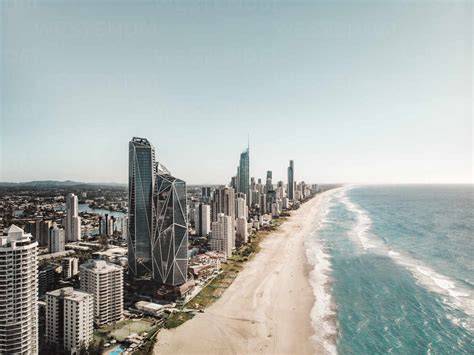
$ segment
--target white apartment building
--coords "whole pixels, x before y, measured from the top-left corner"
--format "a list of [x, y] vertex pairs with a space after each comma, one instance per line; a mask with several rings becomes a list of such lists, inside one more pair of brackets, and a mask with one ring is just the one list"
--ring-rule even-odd
[[80, 266], [80, 287], [82, 290], [92, 294], [94, 298], [94, 323], [99, 326], [118, 321], [123, 317], [123, 267], [110, 263], [103, 260], [90, 260]]
[[82, 346], [87, 346], [93, 339], [93, 296], [86, 292], [75, 290], [71, 287], [66, 287], [46, 293], [46, 341], [51, 344], [56, 344], [59, 348], [75, 354]]
[[62, 252], [65, 250], [65, 234], [63, 229], [58, 228], [58, 227], [56, 223], [54, 223], [52, 227], [50, 227], [48, 235], [48, 249], [49, 253], [53, 253]]
[[81, 238], [81, 219], [78, 215], [78, 198], [74, 193], [69, 193], [66, 197], [66, 210], [67, 214], [65, 219], [66, 221], [65, 226], [66, 224], [66, 238], [68, 242], [75, 241], [79, 241]]
[[37, 242], [31, 242], [32, 234], [25, 234], [23, 230], [16, 225], [12, 225], [4, 231], [6, 235], [0, 237], [0, 354], [38, 354], [38, 283], [37, 260]]
[[211, 250], [222, 252], [228, 257], [232, 256], [232, 251], [235, 247], [235, 236], [234, 221], [233, 217], [226, 215], [220, 212], [217, 217], [217, 222], [212, 222], [212, 233], [210, 241]]
[[237, 240], [240, 244], [249, 242], [248, 241], [248, 228], [247, 219], [244, 217], [239, 217], [236, 222], [236, 238]]
[[236, 218], [244, 217], [247, 218], [247, 207], [245, 198], [239, 197], [236, 199], [236, 210], [235, 208], [236, 214]]
[[62, 258], [61, 263], [63, 275], [64, 278], [68, 279], [78, 274], [79, 273], [78, 264], [78, 258], [72, 257]]

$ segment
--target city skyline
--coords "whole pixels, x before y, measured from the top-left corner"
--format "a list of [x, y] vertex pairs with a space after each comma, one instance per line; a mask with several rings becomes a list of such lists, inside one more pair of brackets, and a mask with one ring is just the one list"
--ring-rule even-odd
[[328, 2], [297, 3], [271, 2], [188, 3], [177, 6], [172, 3], [122, 1], [118, 4], [96, 1], [70, 2], [27, 1], [1, 4], [2, 35], [0, 46], [5, 54], [0, 66], [2, 115], [0, 127], [0, 181], [67, 180], [90, 182], [127, 182], [127, 161], [123, 143], [133, 136], [146, 137], [155, 143], [157, 155], [175, 173], [190, 184], [224, 184], [235, 171], [235, 159], [246, 145], [249, 133], [252, 153], [250, 176], [263, 177], [268, 169], [274, 172], [274, 181], [286, 180], [286, 163], [293, 158], [298, 167], [295, 180], [326, 183], [439, 183], [472, 182], [472, 62], [471, 3], [419, 2], [412, 6], [403, 2], [366, 3]]
[[472, 239], [474, 233], [473, 58], [473, 2], [436, 0], [227, 0], [223, 1], [117, 0], [0, 0], [0, 354], [190, 354], [372, 354], [392, 353], [470, 353], [474, 333]]

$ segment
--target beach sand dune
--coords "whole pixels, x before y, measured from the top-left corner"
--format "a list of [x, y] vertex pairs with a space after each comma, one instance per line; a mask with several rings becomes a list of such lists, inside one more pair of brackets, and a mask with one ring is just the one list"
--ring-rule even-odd
[[307, 263], [304, 245], [305, 236], [313, 229], [322, 193], [304, 204], [275, 232], [269, 235], [261, 244], [261, 250], [245, 267], [229, 288], [225, 292], [222, 297], [202, 313], [197, 314], [193, 319], [173, 330], [163, 330], [159, 333], [154, 351], [155, 354], [304, 354], [323, 353], [322, 349], [317, 349], [311, 339], [314, 332], [311, 323], [310, 313], [314, 303], [313, 292], [308, 280], [309, 267]]

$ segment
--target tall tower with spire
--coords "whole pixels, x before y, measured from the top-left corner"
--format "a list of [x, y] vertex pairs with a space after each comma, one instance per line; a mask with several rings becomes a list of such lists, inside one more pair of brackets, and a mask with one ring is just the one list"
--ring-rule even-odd
[[249, 185], [250, 187], [250, 182], [249, 178], [250, 174], [249, 163], [249, 145], [246, 150], [241, 153], [240, 157], [239, 170], [238, 169], [239, 175], [239, 192], [245, 193], [246, 197], [247, 205], [250, 206], [251, 201], [250, 192]]

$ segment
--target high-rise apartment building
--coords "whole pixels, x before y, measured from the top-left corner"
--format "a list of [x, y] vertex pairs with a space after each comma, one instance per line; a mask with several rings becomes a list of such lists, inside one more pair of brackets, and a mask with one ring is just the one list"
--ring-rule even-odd
[[201, 197], [200, 201], [205, 204], [210, 204], [211, 198], [211, 187], [202, 187], [202, 190]]
[[121, 266], [107, 262], [103, 260], [90, 260], [80, 266], [80, 289], [93, 295], [94, 299], [94, 323], [99, 326], [110, 323], [114, 323], [122, 319], [123, 313], [123, 270]]
[[93, 296], [86, 292], [75, 290], [71, 287], [59, 289], [46, 293], [46, 342], [52, 345], [56, 345], [56, 350], [60, 351], [64, 350], [71, 353], [77, 353], [83, 347], [87, 347], [93, 339], [93, 316], [94, 312], [93, 305]]
[[235, 236], [234, 221], [234, 217], [228, 216], [222, 213], [218, 214], [217, 221], [212, 223], [212, 231], [210, 240], [211, 250], [218, 251], [224, 253], [228, 257], [232, 256], [232, 251], [235, 247]]
[[44, 264], [39, 266], [38, 271], [38, 281], [39, 297], [43, 296], [47, 292], [53, 290], [55, 284], [59, 279], [61, 268], [60, 266], [53, 264]]
[[62, 272], [63, 278], [68, 279], [73, 277], [78, 274], [79, 271], [78, 266], [78, 258], [72, 257], [66, 257], [68, 258], [63, 258], [61, 261]]
[[207, 236], [210, 232], [211, 228], [211, 209], [209, 205], [204, 204], [200, 203], [197, 207], [195, 211], [195, 218], [196, 234], [199, 236]]
[[272, 175], [272, 171], [267, 171], [266, 177], [265, 192], [266, 194], [269, 191], [273, 190]]
[[272, 171], [267, 171], [266, 176], [266, 180], [272, 180]]
[[0, 237], [0, 354], [38, 354], [38, 285], [37, 262], [37, 249], [38, 243], [31, 240], [31, 234], [25, 234], [23, 230], [14, 224], [5, 230], [5, 235]]
[[267, 195], [265, 194], [260, 194], [260, 212], [264, 214], [267, 213]]
[[217, 218], [220, 213], [230, 216], [235, 217], [235, 192], [233, 188], [221, 186], [214, 191], [213, 201], [212, 206], [211, 212], [212, 216], [212, 220], [213, 222], [217, 221]]
[[288, 170], [288, 197], [290, 200], [294, 200], [295, 196], [294, 177], [294, 164], [293, 160], [290, 160]]
[[24, 230], [26, 233], [30, 233], [37, 242], [40, 247], [44, 247], [48, 245], [49, 227], [50, 229], [52, 221], [48, 220], [43, 220], [37, 219], [39, 220], [30, 221], [26, 224]]
[[129, 272], [131, 276], [137, 277], [152, 273], [152, 258], [151, 249], [155, 224], [154, 198], [155, 180], [155, 149], [147, 139], [134, 137], [129, 143], [129, 211], [128, 248]]
[[248, 228], [247, 219], [244, 217], [238, 217], [236, 221], [236, 243], [239, 245], [243, 244], [248, 242]]
[[81, 238], [81, 219], [78, 215], [78, 197], [73, 193], [69, 193], [66, 197], [66, 216], [65, 220], [66, 230], [66, 239], [68, 242], [79, 241]]
[[259, 190], [257, 189], [251, 191], [252, 199], [252, 207], [255, 207], [260, 204], [260, 196], [261, 194]]
[[183, 180], [173, 177], [167, 169], [162, 165], [158, 163], [157, 167], [156, 188], [155, 192], [156, 200], [156, 225], [152, 247], [153, 271], [153, 279], [162, 284], [173, 286], [181, 285], [187, 281], [188, 258], [187, 253], [188, 246], [187, 213], [186, 184]]
[[48, 249], [49, 253], [54, 253], [63, 252], [65, 249], [65, 234], [63, 229], [58, 227], [56, 223], [54, 223], [52, 227], [51, 226], [49, 230], [48, 245]]
[[247, 199], [247, 205], [250, 206], [250, 201], [251, 199], [249, 191], [250, 185], [250, 180], [249, 182], [250, 177], [249, 156], [249, 147], [243, 152], [242, 152], [240, 156], [240, 160], [238, 172], [238, 179], [239, 187], [238, 192], [246, 193]]
[[126, 216], [121, 218], [121, 231], [122, 237], [124, 240], [128, 240], [128, 217]]
[[236, 210], [235, 218], [243, 217], [247, 218], [247, 208], [245, 198], [241, 197], [238, 197], [236, 200]]

